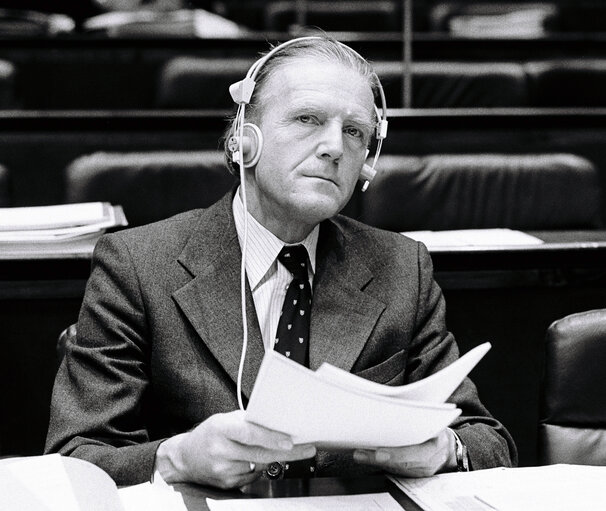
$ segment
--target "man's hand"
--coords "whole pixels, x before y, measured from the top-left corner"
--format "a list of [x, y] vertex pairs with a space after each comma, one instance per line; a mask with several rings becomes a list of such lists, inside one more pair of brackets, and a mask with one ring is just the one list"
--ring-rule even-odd
[[359, 449], [354, 451], [354, 460], [359, 463], [373, 465], [381, 468], [387, 472], [397, 475], [411, 477], [426, 477], [445, 471], [456, 470], [456, 447], [454, 433], [448, 427], [435, 437], [421, 444], [411, 446], [387, 448], [380, 448], [376, 450]]
[[313, 457], [316, 452], [315, 446], [308, 444], [294, 445], [290, 436], [249, 423], [244, 420], [244, 412], [239, 410], [233, 412], [213, 415], [189, 432], [178, 435], [161, 443], [157, 451], [155, 468], [167, 483], [192, 482], [215, 486], [223, 489], [239, 487], [250, 483], [259, 477], [268, 464], [275, 461], [291, 461]]

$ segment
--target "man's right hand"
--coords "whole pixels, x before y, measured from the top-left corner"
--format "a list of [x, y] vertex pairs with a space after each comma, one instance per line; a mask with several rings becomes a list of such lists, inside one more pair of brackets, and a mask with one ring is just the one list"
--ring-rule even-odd
[[259, 477], [267, 465], [275, 461], [291, 461], [313, 457], [316, 452], [315, 446], [311, 444], [294, 445], [290, 436], [244, 421], [244, 411], [238, 411], [213, 415], [189, 432], [174, 436], [161, 443], [157, 450], [155, 468], [167, 483], [188, 482], [210, 485], [224, 489], [240, 487], [250, 483]]

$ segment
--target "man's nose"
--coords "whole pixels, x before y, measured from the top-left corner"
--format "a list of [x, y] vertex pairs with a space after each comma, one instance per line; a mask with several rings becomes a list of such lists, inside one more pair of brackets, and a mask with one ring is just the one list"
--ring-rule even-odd
[[329, 159], [333, 161], [337, 161], [343, 156], [343, 133], [341, 124], [337, 122], [325, 123], [321, 133], [321, 137], [317, 149], [317, 156], [324, 159]]

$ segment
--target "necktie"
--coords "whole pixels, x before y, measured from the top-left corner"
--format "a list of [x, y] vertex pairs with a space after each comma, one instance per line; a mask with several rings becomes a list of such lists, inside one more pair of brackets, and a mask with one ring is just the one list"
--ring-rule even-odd
[[[294, 277], [288, 287], [277, 329], [274, 349], [289, 358], [307, 367], [309, 366], [309, 339], [311, 303], [312, 296], [308, 273], [308, 254], [304, 246], [300, 245], [285, 246], [278, 255], [278, 259]], [[313, 476], [315, 471], [315, 457], [311, 459], [279, 463], [274, 461], [267, 469], [268, 477], [273, 478], [285, 477], [290, 478], [295, 477], [299, 478]]]
[[278, 255], [278, 259], [292, 275], [293, 279], [288, 287], [277, 329], [274, 349], [289, 358], [307, 367], [309, 366], [309, 331], [311, 304], [311, 288], [309, 282], [307, 263], [308, 259], [307, 250], [301, 245], [285, 246]]

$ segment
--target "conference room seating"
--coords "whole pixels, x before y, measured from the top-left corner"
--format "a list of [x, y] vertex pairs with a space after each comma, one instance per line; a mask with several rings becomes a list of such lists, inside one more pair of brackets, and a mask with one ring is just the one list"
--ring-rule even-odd
[[[412, 108], [470, 108], [493, 107], [525, 107], [530, 104], [525, 73], [521, 64], [492, 62], [488, 63], [456, 62], [413, 62], [412, 67]], [[392, 107], [402, 106], [404, 64], [400, 61], [373, 61], [373, 66], [383, 85], [388, 103]]]
[[7, 207], [11, 205], [11, 198], [10, 189], [9, 174], [8, 169], [4, 166], [0, 164], [0, 207]]
[[[528, 89], [524, 69], [521, 64], [511, 63], [429, 62], [414, 62], [412, 69], [412, 83], [413, 87], [412, 106], [418, 108], [512, 107], [524, 107], [529, 105]], [[233, 104], [228, 91], [229, 85], [243, 78], [254, 59], [241, 58], [227, 59], [183, 56], [171, 59], [164, 65], [159, 74], [157, 87], [156, 106], [160, 108], [184, 109], [191, 108], [216, 109], [230, 108]], [[377, 61], [372, 64], [382, 82], [390, 108], [402, 106], [402, 92], [403, 63], [396, 61]]]
[[[378, 0], [322, 1], [313, 0], [306, 2], [304, 8], [305, 12], [301, 21], [303, 26], [319, 26], [324, 30], [337, 31], [399, 31], [401, 26], [401, 16], [399, 12], [399, 2], [391, 0]], [[264, 24], [265, 30], [276, 31], [287, 31], [299, 22], [298, 13], [302, 12], [301, 2], [290, 0], [268, 1], [264, 7]]]
[[106, 201], [123, 206], [125, 214], [131, 226], [141, 225], [165, 218], [186, 210], [209, 206], [224, 194], [232, 185], [234, 178], [226, 169], [221, 151], [164, 151], [159, 152], [109, 153], [100, 152], [78, 158], [69, 165], [65, 173], [65, 194], [66, 202], [71, 203], [94, 201]]
[[16, 107], [15, 89], [16, 69], [13, 63], [6, 60], [0, 60], [0, 109], [10, 109]]
[[392, 231], [465, 229], [474, 228], [507, 228], [533, 230], [592, 228], [598, 227], [601, 196], [598, 170], [587, 159], [571, 154], [473, 154], [443, 155], [437, 154], [424, 156], [382, 155], [378, 164], [378, 174], [358, 205], [357, 216], [363, 222]]
[[546, 332], [544, 373], [541, 390], [541, 411], [539, 429], [539, 461], [543, 464], [564, 463], [594, 465], [606, 465], [606, 408], [604, 400], [606, 393], [606, 308], [572, 314], [554, 322]]
[[[499, 227], [531, 230], [552, 229], [595, 228], [599, 225], [601, 198], [598, 172], [593, 164], [584, 158], [570, 154], [515, 155], [489, 154], [438, 155], [423, 156], [382, 155], [378, 165], [378, 175], [366, 192], [356, 191], [343, 213], [368, 224], [393, 231], [458, 229]], [[69, 165], [65, 173], [66, 202], [105, 201], [123, 205], [130, 226], [153, 222], [188, 209], [210, 206], [234, 184], [234, 178], [225, 169], [222, 152], [216, 151], [164, 151], [160, 152], [97, 153], [79, 158]]]
[[531, 104], [538, 107], [606, 107], [606, 59], [568, 59], [561, 59], [527, 62], [524, 67], [527, 76]]

